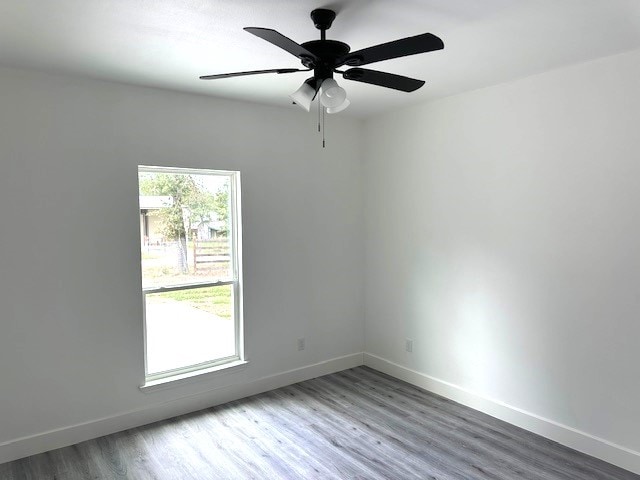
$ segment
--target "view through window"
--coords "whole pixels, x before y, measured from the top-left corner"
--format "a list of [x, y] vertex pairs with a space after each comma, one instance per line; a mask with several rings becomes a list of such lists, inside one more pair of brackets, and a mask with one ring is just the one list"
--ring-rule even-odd
[[145, 314], [145, 352], [147, 381], [203, 369], [241, 359], [239, 259], [239, 173], [234, 172], [139, 166], [139, 194], [142, 284]]

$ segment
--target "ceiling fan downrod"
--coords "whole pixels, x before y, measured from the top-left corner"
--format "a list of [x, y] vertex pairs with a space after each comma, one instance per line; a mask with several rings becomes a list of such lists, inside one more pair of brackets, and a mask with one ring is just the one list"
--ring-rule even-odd
[[332, 10], [326, 9], [316, 9], [311, 12], [311, 15], [310, 15], [315, 27], [321, 31], [321, 40], [326, 40], [326, 30], [331, 28], [332, 24], [336, 17], [336, 13]]

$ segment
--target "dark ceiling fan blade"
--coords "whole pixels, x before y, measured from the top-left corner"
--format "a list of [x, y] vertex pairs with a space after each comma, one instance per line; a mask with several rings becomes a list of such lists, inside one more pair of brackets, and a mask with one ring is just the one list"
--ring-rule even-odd
[[337, 66], [346, 64], [352, 66], [359, 66], [390, 59], [443, 49], [445, 45], [440, 38], [429, 33], [419, 35], [405, 38], [394, 41], [381, 44], [350, 53], [345, 55], [338, 60]]
[[201, 79], [206, 80], [217, 79], [234, 77], [252, 75], [258, 74], [275, 73], [281, 74], [297, 72], [302, 71], [310, 71], [307, 69], [283, 68], [285, 69], [275, 69], [261, 70], [238, 72], [221, 74], [207, 75], [198, 77]]
[[366, 83], [407, 92], [415, 91], [424, 85], [425, 81], [389, 73], [360, 68], [352, 68], [342, 73], [344, 78], [350, 80]]
[[277, 46], [288, 52], [302, 60], [318, 61], [317, 56], [299, 44], [278, 32], [272, 29], [253, 27], [246, 27], [244, 30]]

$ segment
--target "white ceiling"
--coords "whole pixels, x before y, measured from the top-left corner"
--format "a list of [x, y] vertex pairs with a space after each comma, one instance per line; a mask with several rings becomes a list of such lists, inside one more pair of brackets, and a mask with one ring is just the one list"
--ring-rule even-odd
[[210, 81], [198, 80], [199, 75], [258, 69], [299, 67], [298, 59], [241, 29], [246, 26], [273, 28], [300, 43], [320, 37], [309, 17], [310, 10], [318, 7], [332, 8], [339, 13], [327, 37], [345, 42], [355, 50], [407, 36], [430, 32], [441, 37], [445, 44], [445, 50], [372, 64], [366, 67], [426, 80], [427, 84], [416, 92], [410, 94], [340, 79], [353, 104], [342, 114], [362, 117], [415, 102], [453, 94], [640, 47], [640, 0], [336, 0], [262, 0], [0, 0], [0, 64], [83, 75], [97, 78], [252, 101], [293, 108], [288, 97], [310, 74], [262, 75]]

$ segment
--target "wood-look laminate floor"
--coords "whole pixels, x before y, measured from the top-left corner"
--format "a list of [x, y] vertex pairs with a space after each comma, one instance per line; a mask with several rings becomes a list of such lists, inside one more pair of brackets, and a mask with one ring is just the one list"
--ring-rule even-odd
[[636, 475], [365, 367], [358, 367], [198, 412], [0, 465], [0, 479], [48, 479], [67, 480], [108, 479], [261, 479], [544, 479], [611, 480], [640, 478]]

